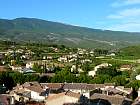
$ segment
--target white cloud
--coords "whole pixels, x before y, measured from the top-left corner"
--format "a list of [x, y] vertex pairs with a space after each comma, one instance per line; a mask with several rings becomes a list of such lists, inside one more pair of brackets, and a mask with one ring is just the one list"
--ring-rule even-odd
[[140, 0], [119, 0], [111, 4], [112, 7], [118, 7], [131, 5], [135, 5], [140, 4]]
[[112, 15], [108, 15], [107, 18], [112, 19], [121, 19], [123, 17], [119, 15], [110, 14]]
[[122, 19], [126, 18], [131, 19], [136, 18], [140, 16], [140, 8], [129, 8], [131, 9], [126, 9], [122, 10], [115, 14], [111, 14], [107, 16], [107, 18], [112, 19]]
[[126, 0], [124, 3], [127, 5], [140, 4], [140, 0]]
[[[111, 4], [113, 6], [111, 7], [119, 7], [117, 8], [114, 9], [114, 11], [114, 13], [108, 15], [107, 18], [110, 19], [108, 20], [112, 22], [110, 26], [106, 27], [105, 28], [105, 29], [119, 31], [137, 32], [140, 32], [140, 18], [139, 20], [140, 14], [140, 7], [138, 7], [140, 4], [140, 0], [115, 0], [117, 1]], [[116, 9], [118, 9], [116, 10], [115, 10]]]
[[115, 2], [110, 5], [113, 7], [120, 7], [124, 5], [125, 4], [123, 4], [119, 2]]
[[111, 30], [120, 31], [137, 32], [140, 32], [140, 19], [139, 21], [140, 13], [140, 8], [133, 8], [129, 9], [125, 9], [120, 11], [115, 14], [112, 14], [106, 17], [110, 19], [113, 21], [118, 20], [116, 21], [117, 23], [112, 25], [107, 28], [107, 29]]
[[126, 23], [118, 24], [111, 26], [110, 26], [105, 29], [117, 31], [121, 31], [134, 32], [138, 32], [140, 29], [140, 22], [138, 23], [128, 23], [130, 22]]

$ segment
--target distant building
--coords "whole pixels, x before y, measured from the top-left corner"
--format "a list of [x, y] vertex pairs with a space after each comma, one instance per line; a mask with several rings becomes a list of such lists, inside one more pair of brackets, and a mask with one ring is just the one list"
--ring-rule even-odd
[[20, 71], [22, 73], [35, 73], [35, 71], [29, 68], [25, 68]]
[[4, 66], [0, 66], [0, 72], [6, 71], [6, 67]]
[[33, 68], [33, 65], [35, 65], [31, 62], [27, 62], [26, 64], [26, 68]]
[[136, 80], [140, 80], [140, 75], [137, 75], [136, 78]]
[[129, 64], [126, 65], [122, 65], [120, 68], [121, 71], [131, 70], [132, 69], [132, 65], [127, 65]]
[[20, 66], [11, 66], [11, 69], [14, 71], [18, 71], [22, 70], [22, 67]]
[[62, 62], [68, 62], [68, 58], [66, 57], [61, 57], [57, 59], [59, 60], [57, 61]]
[[100, 68], [105, 68], [109, 66], [113, 66], [110, 64], [106, 63], [102, 63], [102, 64], [95, 66], [94, 70], [88, 72], [88, 75], [94, 77], [96, 75], [96, 71]]

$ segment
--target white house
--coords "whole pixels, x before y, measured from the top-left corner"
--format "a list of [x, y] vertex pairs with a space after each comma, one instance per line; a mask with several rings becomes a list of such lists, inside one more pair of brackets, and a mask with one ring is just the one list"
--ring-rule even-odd
[[27, 62], [26, 64], [26, 68], [33, 68], [34, 63], [30, 62]]
[[121, 71], [130, 70], [132, 69], [132, 65], [126, 64], [128, 65], [122, 65], [120, 68]]
[[136, 80], [140, 80], [140, 75], [137, 75], [136, 78]]
[[29, 68], [25, 68], [20, 71], [22, 73], [35, 73], [35, 71]]
[[72, 65], [71, 70], [71, 72], [74, 72], [76, 69], [76, 65]]
[[139, 87], [138, 93], [138, 97], [140, 97], [140, 89]]
[[94, 70], [90, 71], [89, 70], [88, 75], [94, 77], [96, 75], [96, 71]]
[[111, 66], [113, 65], [106, 63], [102, 63], [102, 64], [95, 66], [94, 70], [88, 72], [88, 76], [89, 75], [94, 77], [96, 75], [96, 71], [100, 68]]
[[67, 57], [61, 57], [57, 59], [59, 60], [57, 61], [62, 62], [67, 62], [68, 61]]
[[19, 71], [23, 68], [20, 66], [10, 66], [12, 70]]
[[26, 91], [30, 91], [31, 93], [31, 99], [38, 101], [42, 101], [46, 99], [44, 98], [48, 95], [43, 95], [45, 94], [45, 90], [43, 89], [39, 83], [35, 82], [36, 83], [28, 83], [31, 85], [28, 86], [27, 84], [27, 87], [24, 87]]

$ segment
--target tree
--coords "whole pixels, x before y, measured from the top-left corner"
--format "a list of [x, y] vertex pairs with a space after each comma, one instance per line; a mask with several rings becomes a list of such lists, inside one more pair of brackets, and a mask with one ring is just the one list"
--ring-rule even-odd
[[57, 73], [53, 78], [52, 76], [51, 82], [55, 82], [59, 83], [68, 82], [68, 83], [72, 82], [76, 82], [76, 76], [69, 71], [69, 70], [64, 69], [58, 72]]
[[139, 75], [140, 73], [140, 66], [136, 66], [138, 67], [133, 68], [133, 72], [131, 74], [130, 78], [131, 80], [135, 80], [137, 75]]
[[38, 81], [39, 79], [39, 75], [33, 74], [28, 74], [26, 75], [25, 76], [25, 82]]
[[112, 82], [116, 82], [114, 83], [118, 86], [123, 86], [128, 82], [124, 76], [120, 75], [119, 75], [117, 76], [116, 76], [112, 78]]
[[37, 72], [39, 73], [43, 73], [44, 71], [41, 67], [41, 65], [39, 65], [36, 63], [34, 64], [32, 69]]
[[14, 81], [12, 77], [10, 77], [9, 72], [2, 72], [0, 75], [0, 84], [4, 84], [7, 89], [11, 90], [16, 84], [15, 85]]
[[138, 80], [132, 80], [134, 81], [130, 81], [126, 86], [127, 87], [131, 87], [137, 89], [135, 90], [139, 89], [140, 85], [140, 81]]
[[89, 83], [92, 78], [93, 77], [91, 77], [84, 73], [80, 74], [77, 78], [77, 82], [80, 83]]
[[130, 72], [128, 71], [122, 71], [121, 74], [123, 76], [126, 78], [130, 78]]
[[117, 75], [118, 73], [115, 67], [110, 66], [106, 68], [102, 68], [98, 69], [97, 74], [98, 75], [106, 75], [104, 74], [109, 75], [113, 77]]
[[59, 66], [55, 67], [54, 68], [54, 72], [56, 73], [62, 70]]
[[17, 72], [13, 72], [9, 73], [9, 76], [12, 77], [13, 81], [14, 79], [14, 84], [18, 84], [16, 83], [23, 84], [25, 82], [25, 78], [24, 74]]
[[11, 72], [8, 71], [0, 73], [0, 85], [4, 85], [3, 84], [5, 85], [7, 89], [11, 90], [14, 86], [16, 86], [17, 83], [22, 84], [25, 82], [34, 81], [38, 81], [39, 79], [39, 75], [31, 74], [33, 75], [27, 74], [25, 75], [21, 73], [17, 72]]
[[48, 82], [46, 83], [51, 82], [51, 77], [45, 76], [41, 77], [40, 77], [38, 81], [40, 83], [45, 83]]
[[82, 65], [82, 69], [86, 74], [89, 70], [90, 71], [89, 63], [87, 61], [86, 63]]
[[94, 52], [96, 56], [105, 55], [109, 54], [108, 53], [108, 50], [102, 49], [95, 49]]
[[107, 83], [111, 82], [111, 78], [112, 80], [111, 76], [107, 75], [97, 75], [96, 78], [95, 76], [93, 80], [91, 80], [91, 83], [104, 84], [106, 81]]
[[138, 97], [138, 93], [134, 87], [131, 94], [132, 94], [132, 100], [134, 100]]

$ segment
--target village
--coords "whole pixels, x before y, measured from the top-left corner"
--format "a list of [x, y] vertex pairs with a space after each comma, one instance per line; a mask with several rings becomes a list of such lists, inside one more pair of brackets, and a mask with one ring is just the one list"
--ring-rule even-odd
[[[139, 84], [140, 76], [136, 74], [138, 68], [139, 60], [132, 61], [118, 60], [117, 55], [117, 51], [106, 50], [102, 49], [92, 49], [72, 48], [66, 47], [62, 45], [54, 45], [24, 44], [15, 44], [8, 42], [11, 44], [5, 44], [4, 48], [0, 53], [0, 95], [1, 99], [0, 102], [5, 105], [56, 105], [56, 103], [59, 105], [92, 105], [96, 104], [111, 105], [138, 105], [140, 94]], [[134, 82], [130, 82], [133, 77], [135, 80]]]

